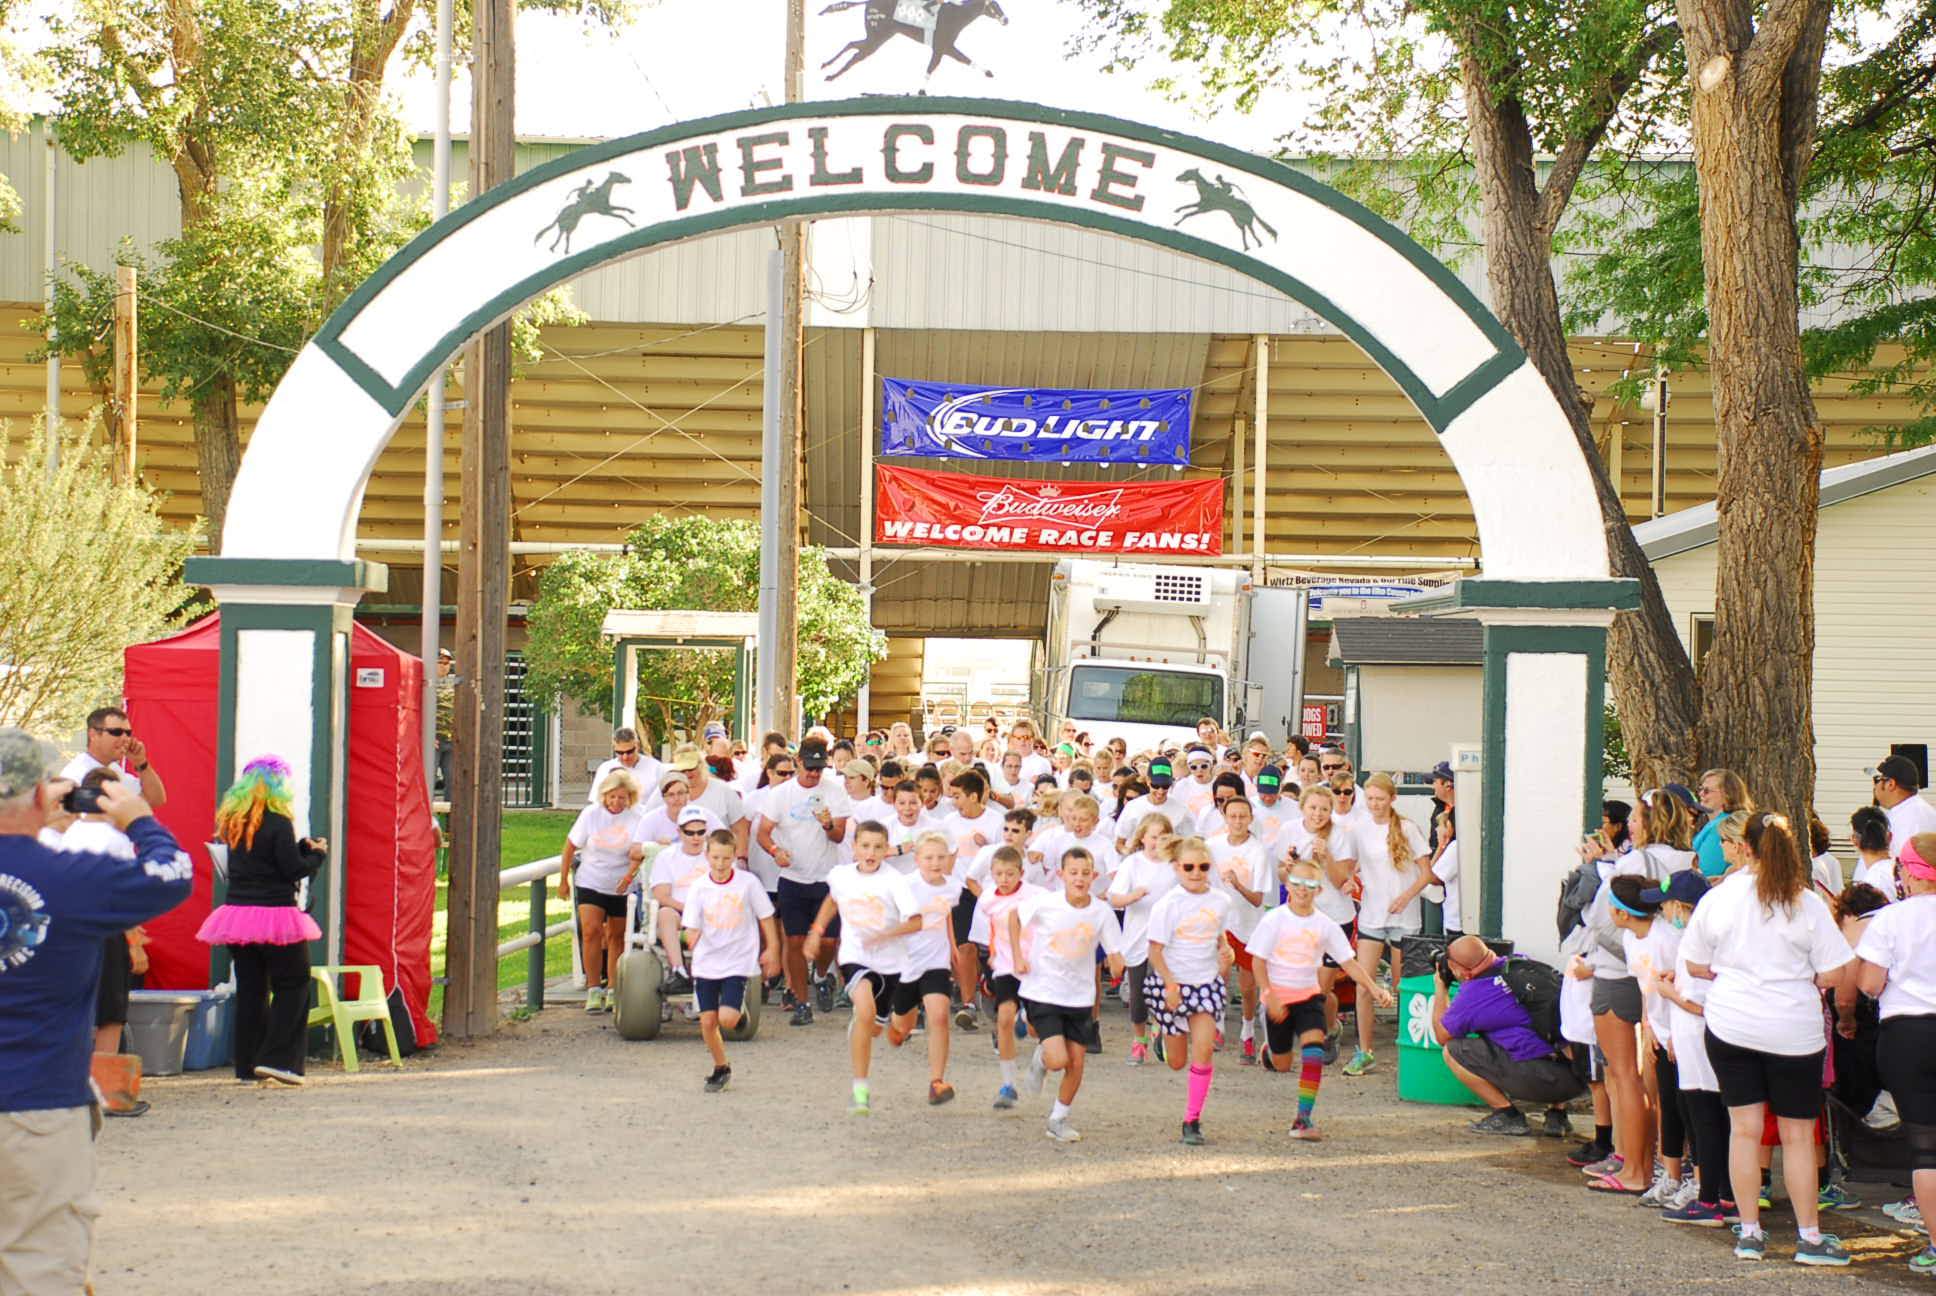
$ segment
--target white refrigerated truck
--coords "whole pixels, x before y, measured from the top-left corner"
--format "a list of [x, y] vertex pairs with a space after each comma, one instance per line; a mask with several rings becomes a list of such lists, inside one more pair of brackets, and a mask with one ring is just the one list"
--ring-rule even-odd
[[1099, 746], [1120, 735], [1131, 752], [1194, 741], [1198, 719], [1209, 716], [1234, 734], [1260, 730], [1278, 744], [1296, 729], [1301, 694], [1305, 644], [1306, 598], [1302, 589], [1253, 587], [1246, 573], [1215, 568], [1064, 559], [1056, 565], [1051, 580], [1047, 626], [1034, 683], [1035, 708], [1052, 738], [1070, 721]]

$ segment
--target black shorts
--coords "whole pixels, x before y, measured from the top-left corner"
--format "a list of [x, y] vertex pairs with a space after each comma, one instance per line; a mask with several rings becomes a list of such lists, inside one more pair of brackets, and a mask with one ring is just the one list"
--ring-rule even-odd
[[856, 964], [841, 964], [840, 971], [850, 997], [855, 993], [860, 984], [865, 983], [870, 987], [874, 998], [876, 1016], [886, 1016], [890, 1009], [899, 979], [897, 975], [884, 973]]
[[952, 910], [952, 921], [954, 942], [957, 946], [970, 943], [970, 933], [973, 917], [979, 897], [964, 887]]
[[1709, 1026], [1705, 1032], [1709, 1059], [1718, 1079], [1724, 1104], [1731, 1108], [1766, 1103], [1774, 1117], [1815, 1120], [1823, 1111], [1823, 1050], [1799, 1056], [1773, 1054], [1734, 1045], [1718, 1037]]
[[1492, 1084], [1512, 1100], [1548, 1107], [1559, 1106], [1580, 1095], [1587, 1087], [1577, 1074], [1570, 1059], [1554, 1055], [1531, 1059], [1515, 1059], [1500, 1045], [1487, 1036], [1456, 1037], [1445, 1044], [1445, 1054], [1474, 1075]]
[[1642, 1014], [1642, 995], [1636, 979], [1632, 977], [1606, 978], [1595, 976], [1592, 981], [1591, 994], [1591, 1012], [1596, 1017], [1609, 1012], [1628, 1025], [1638, 1025]]
[[[775, 907], [784, 934], [791, 937], [806, 937], [829, 892], [826, 882], [800, 883], [782, 876], [778, 881], [774, 899]], [[840, 929], [837, 913], [830, 921], [824, 933], [824, 937], [837, 939]]]
[[1013, 975], [999, 975], [990, 977], [988, 982], [991, 995], [997, 1005], [1005, 1003], [1020, 1003], [1019, 978]]
[[625, 896], [595, 890], [581, 885], [574, 884], [574, 904], [578, 907], [595, 907], [601, 909], [607, 917], [623, 919], [626, 914], [627, 905]]
[[118, 932], [104, 940], [102, 965], [97, 990], [95, 1027], [126, 1024], [129, 1013], [129, 998], [132, 981], [131, 953], [125, 936]]
[[1031, 1029], [1042, 1041], [1059, 1036], [1071, 1043], [1086, 1047], [1099, 1038], [1096, 1021], [1091, 1014], [1091, 1008], [1086, 1006], [1077, 1007], [1044, 1003], [1023, 998], [1021, 1003]]
[[1882, 1085], [1892, 1094], [1903, 1123], [1936, 1127], [1936, 1017], [1924, 1015], [1896, 1015], [1881, 1021], [1877, 1045], [1877, 1067]]
[[952, 973], [946, 969], [929, 969], [910, 978], [904, 976], [897, 981], [893, 992], [892, 1011], [896, 1016], [912, 1014], [927, 996], [938, 995], [945, 998], [950, 995], [953, 982]]
[[1296, 1055], [1300, 1050], [1302, 1036], [1311, 1031], [1323, 1032], [1326, 1028], [1324, 995], [1318, 994], [1289, 1005], [1289, 1015], [1281, 1022], [1273, 1020], [1267, 1008], [1265, 1015], [1265, 1024], [1269, 1051], [1276, 1057], [1286, 1058]]
[[[1355, 915], [1349, 923], [1341, 924], [1348, 942], [1354, 950], [1357, 942], [1358, 928], [1358, 922]], [[1324, 953], [1321, 957], [1321, 967], [1333, 969], [1340, 969], [1340, 964], [1333, 960], [1330, 955]], [[1369, 973], [1376, 969], [1367, 969]]]
[[737, 1010], [743, 1009], [746, 990], [746, 977], [729, 977], [725, 978], [695, 978], [694, 983], [696, 1006], [701, 1013], [715, 1012], [723, 1006]]

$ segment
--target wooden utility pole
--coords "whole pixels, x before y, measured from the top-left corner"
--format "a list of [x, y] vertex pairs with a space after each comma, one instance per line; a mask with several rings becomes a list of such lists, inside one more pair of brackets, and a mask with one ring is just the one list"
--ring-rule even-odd
[[[510, 565], [509, 385], [511, 366], [511, 328], [507, 322], [485, 333], [466, 350], [460, 474], [461, 522], [456, 660], [459, 680], [455, 698], [448, 924], [444, 1033], [457, 1038], [481, 1036], [495, 1029], [497, 1000], [497, 907], [499, 890], [504, 679]], [[515, 166], [513, 0], [476, 0], [474, 11], [473, 104], [469, 192], [474, 198], [513, 178]]]
[[116, 482], [125, 484], [134, 481], [137, 443], [137, 272], [133, 266], [117, 266], [114, 304], [112, 350], [112, 474]]
[[[800, 712], [797, 683], [800, 486], [803, 469], [803, 429], [802, 376], [804, 341], [803, 321], [807, 228], [805, 220], [788, 220], [781, 227], [782, 274], [781, 355], [780, 391], [767, 393], [766, 399], [781, 401], [781, 441], [786, 453], [786, 463], [765, 465], [765, 471], [780, 473], [777, 581], [777, 629], [773, 645], [759, 645], [762, 652], [772, 651], [775, 668], [772, 714], [776, 728], [791, 734], [798, 730]], [[785, 97], [788, 104], [803, 100], [805, 0], [787, 0]]]

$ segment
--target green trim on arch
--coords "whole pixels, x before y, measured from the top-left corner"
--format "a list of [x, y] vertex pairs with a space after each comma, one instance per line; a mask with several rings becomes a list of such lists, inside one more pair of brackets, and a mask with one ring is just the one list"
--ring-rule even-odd
[[[573, 151], [496, 187], [424, 231], [388, 260], [333, 313], [314, 339], [319, 348], [389, 414], [400, 417], [442, 363], [468, 340], [549, 287], [599, 265], [657, 246], [743, 226], [769, 224], [789, 218], [903, 211], [936, 211], [1015, 216], [1088, 227], [1226, 265], [1299, 301], [1337, 327], [1395, 380], [1435, 430], [1442, 432], [1467, 408], [1526, 362], [1523, 352], [1498, 320], [1450, 270], [1401, 231], [1342, 193], [1279, 162], [1206, 140], [1102, 115], [1010, 101], [957, 98], [887, 97], [775, 106], [680, 123]], [[567, 257], [501, 291], [426, 348], [394, 385], [342, 342], [342, 334], [390, 282], [444, 239], [482, 215], [561, 175], [664, 144], [797, 118], [883, 117], [899, 114], [920, 118], [960, 115], [1094, 131], [1183, 151], [1286, 187], [1332, 210], [1377, 237], [1427, 277], [1486, 336], [1496, 353], [1439, 396], [1346, 312], [1323, 294], [1251, 256], [1175, 229], [1165, 230], [1058, 201], [920, 191], [901, 194], [805, 193], [797, 197], [752, 203], [643, 227]]]
[[362, 560], [276, 559], [197, 556], [186, 559], [184, 575], [192, 583], [204, 586], [292, 586], [351, 589], [381, 593], [387, 591], [388, 569], [384, 564]]

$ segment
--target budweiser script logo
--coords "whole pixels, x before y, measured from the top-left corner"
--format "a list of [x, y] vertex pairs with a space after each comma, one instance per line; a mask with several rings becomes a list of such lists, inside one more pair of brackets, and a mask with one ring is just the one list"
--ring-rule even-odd
[[1037, 522], [1046, 521], [1093, 526], [1111, 521], [1122, 513], [1122, 489], [1081, 494], [1065, 499], [1060, 488], [1050, 483], [1033, 490], [1024, 485], [1006, 484], [993, 491], [980, 491], [975, 494], [981, 510], [978, 522], [984, 525], [1017, 522]]

